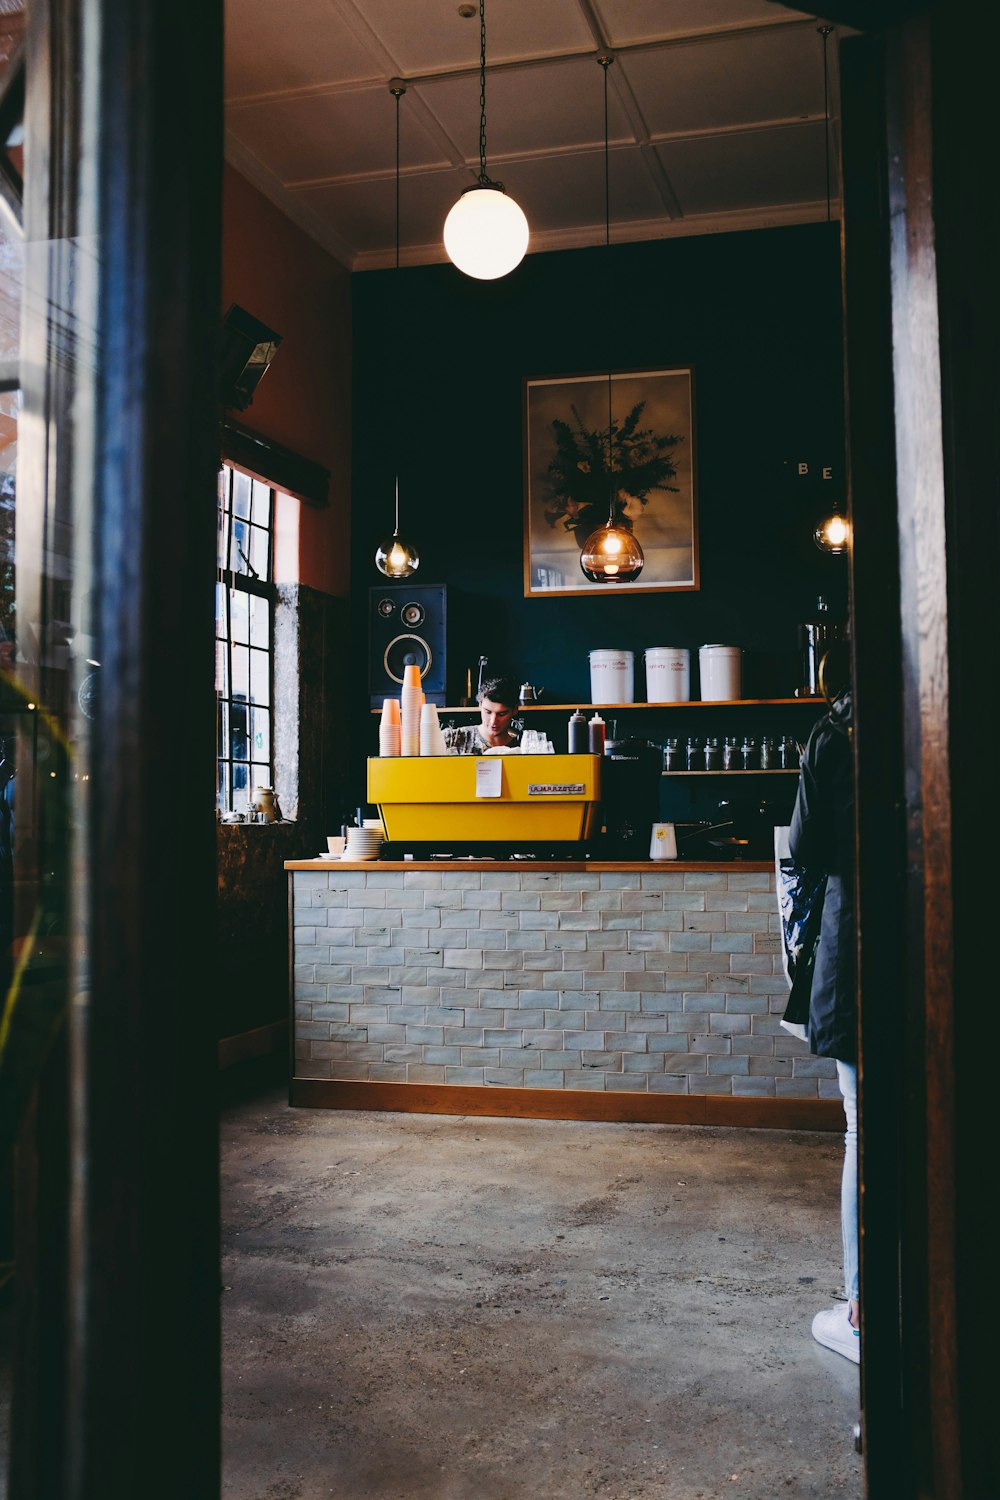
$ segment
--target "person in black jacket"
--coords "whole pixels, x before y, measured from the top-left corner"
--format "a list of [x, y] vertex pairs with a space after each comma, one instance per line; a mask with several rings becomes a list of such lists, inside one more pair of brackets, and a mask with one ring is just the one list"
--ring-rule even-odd
[[846, 1119], [845, 1150], [841, 1189], [841, 1217], [847, 1306], [822, 1311], [813, 1319], [812, 1332], [818, 1342], [858, 1363], [860, 1358], [857, 1131], [857, 1021], [854, 891], [854, 791], [849, 643], [836, 641], [823, 658], [819, 680], [830, 707], [812, 729], [801, 760], [799, 783], [789, 833], [789, 850], [796, 863], [826, 873], [827, 880], [809, 1000], [807, 1035], [812, 1054], [835, 1059]]

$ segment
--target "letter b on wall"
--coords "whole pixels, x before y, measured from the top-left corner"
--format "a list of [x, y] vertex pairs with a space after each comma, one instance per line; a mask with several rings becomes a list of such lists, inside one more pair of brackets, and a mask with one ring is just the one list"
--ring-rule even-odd
[[369, 686], [371, 707], [379, 707], [386, 696], [398, 697], [401, 691], [405, 656], [413, 653], [421, 670], [423, 688], [428, 703], [445, 704], [446, 672], [446, 585], [411, 585], [403, 583], [370, 588], [369, 613]]

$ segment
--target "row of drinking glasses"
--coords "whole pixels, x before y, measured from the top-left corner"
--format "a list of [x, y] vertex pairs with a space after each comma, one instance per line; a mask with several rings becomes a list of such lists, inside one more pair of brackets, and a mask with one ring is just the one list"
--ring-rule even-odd
[[520, 746], [521, 753], [528, 754], [545, 754], [554, 753], [554, 746], [543, 731], [527, 730], [522, 731]]

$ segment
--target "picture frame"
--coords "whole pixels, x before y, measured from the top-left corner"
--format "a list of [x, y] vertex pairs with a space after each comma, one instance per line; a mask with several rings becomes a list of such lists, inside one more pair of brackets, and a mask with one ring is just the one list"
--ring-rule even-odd
[[[698, 590], [699, 586], [693, 368], [687, 366], [524, 378], [524, 597], [554, 597]], [[630, 526], [643, 549], [645, 564], [637, 579], [619, 585], [589, 581], [578, 561], [586, 536], [609, 520], [613, 500], [607, 469], [609, 425], [614, 472], [623, 474], [614, 496], [616, 519]]]

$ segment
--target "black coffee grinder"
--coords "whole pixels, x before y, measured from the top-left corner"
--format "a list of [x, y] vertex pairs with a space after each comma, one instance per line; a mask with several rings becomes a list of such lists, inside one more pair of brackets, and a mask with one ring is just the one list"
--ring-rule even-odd
[[604, 829], [601, 839], [602, 852], [608, 857], [616, 859], [647, 859], [649, 854], [651, 827], [659, 818], [659, 795], [662, 766], [662, 749], [660, 745], [638, 738], [607, 740], [601, 765], [602, 811]]

